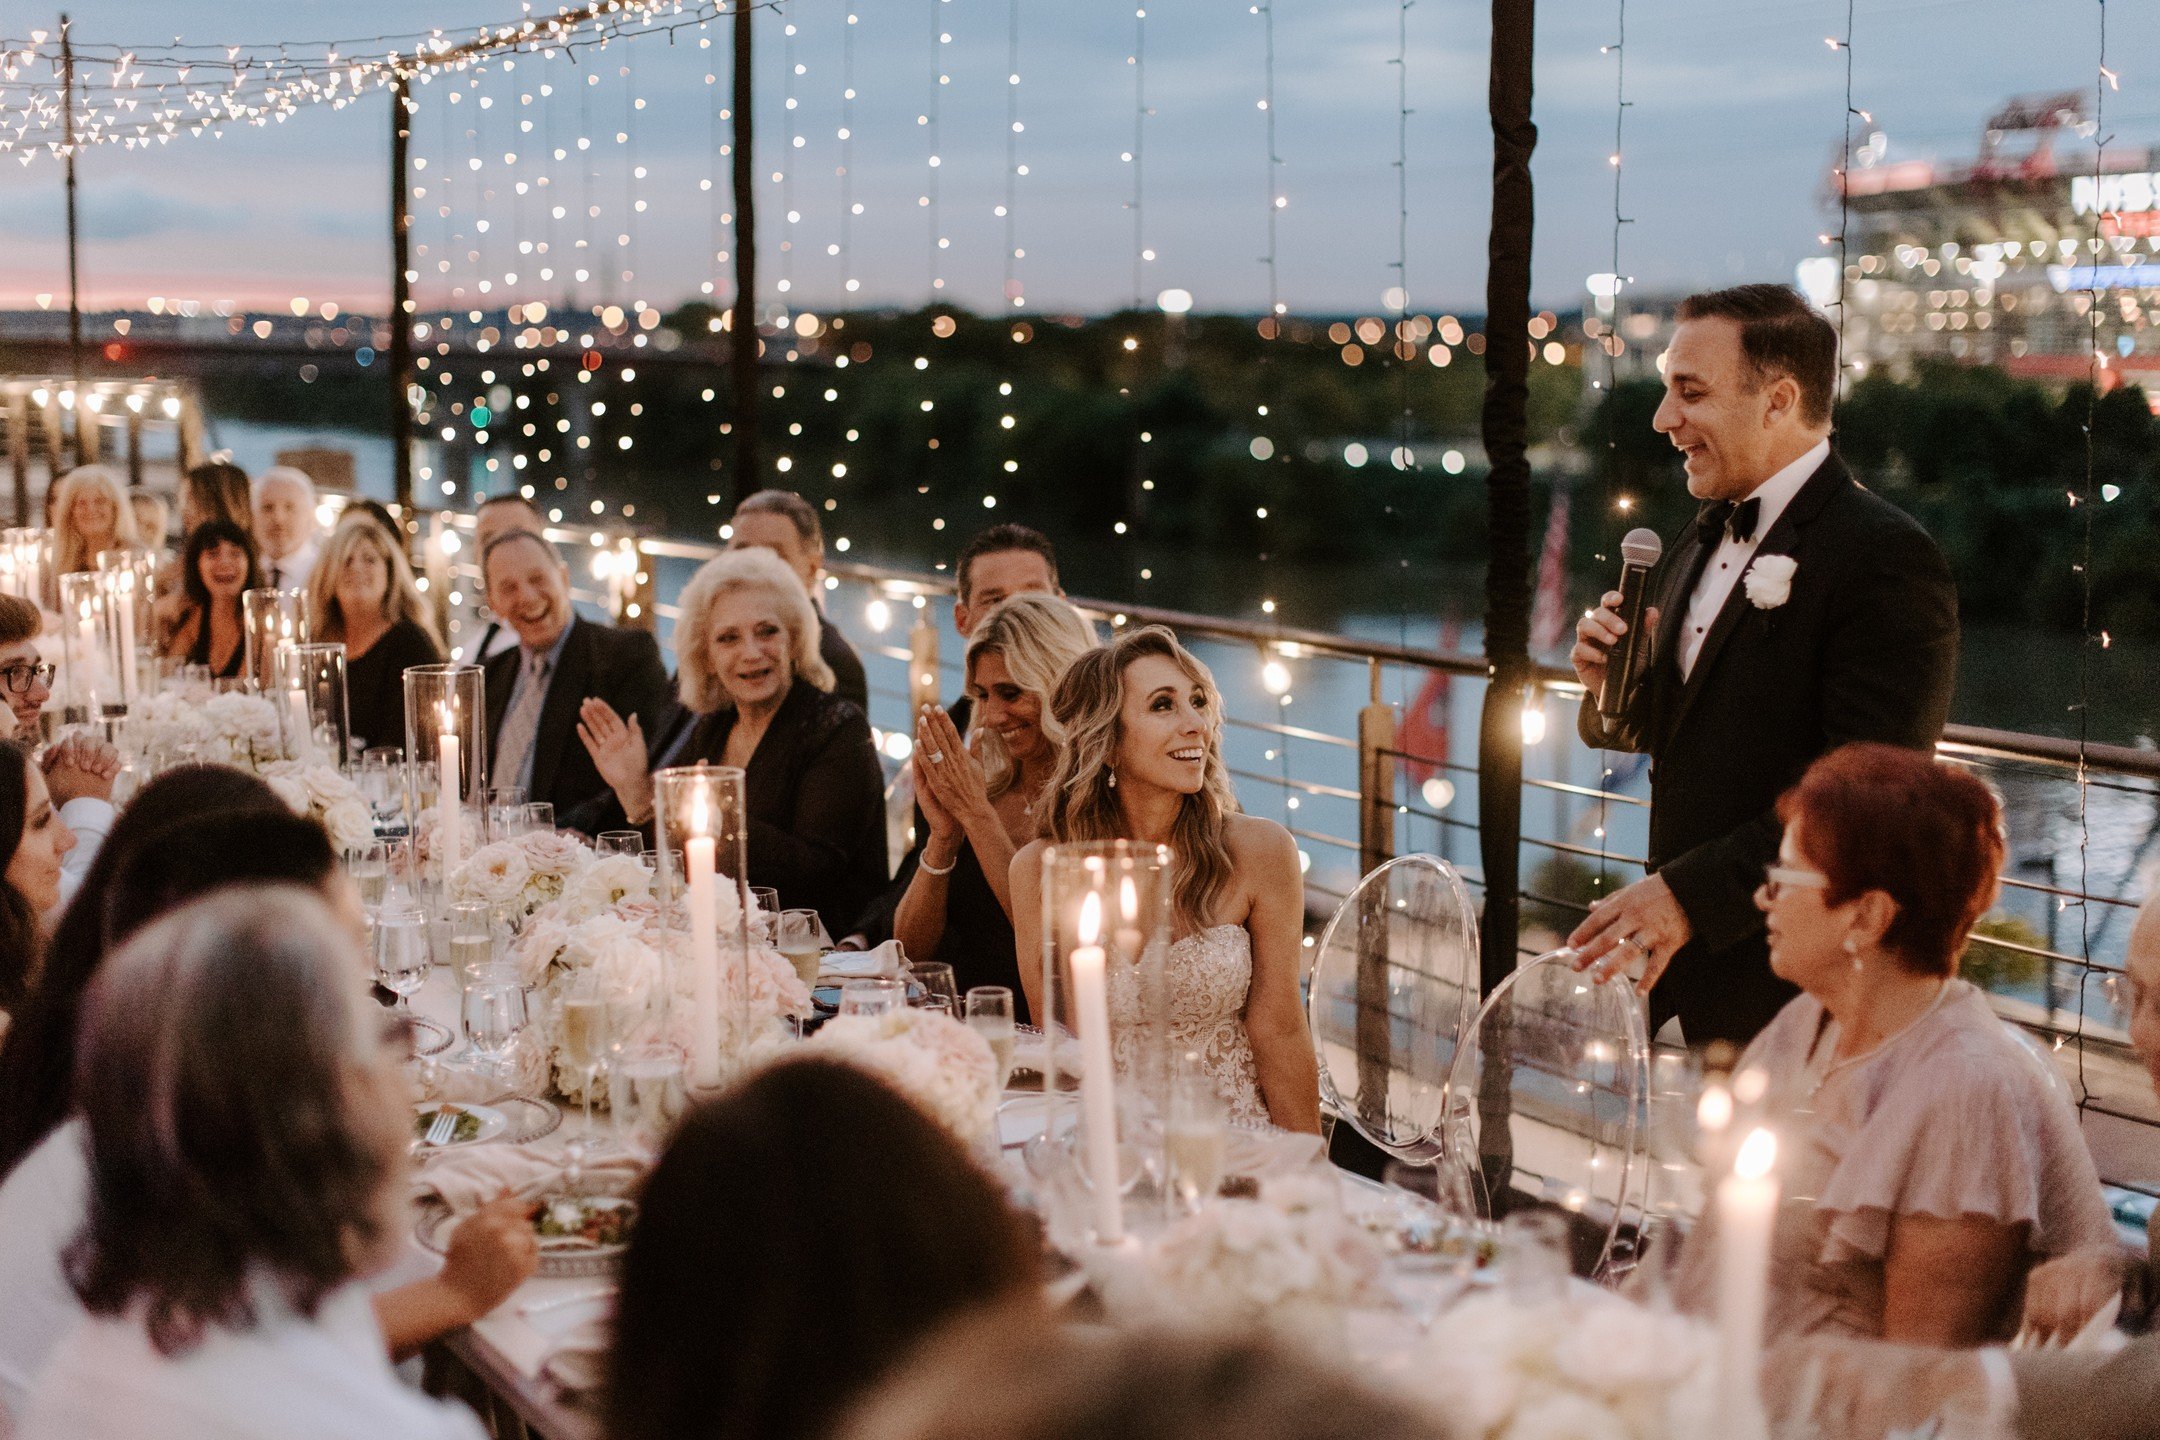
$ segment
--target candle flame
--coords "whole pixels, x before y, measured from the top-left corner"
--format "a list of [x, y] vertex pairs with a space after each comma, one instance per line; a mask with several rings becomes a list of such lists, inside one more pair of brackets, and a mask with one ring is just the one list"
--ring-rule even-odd
[[1734, 1164], [1734, 1173], [1737, 1178], [1748, 1180], [1758, 1180], [1767, 1175], [1775, 1166], [1777, 1144], [1775, 1135], [1768, 1129], [1758, 1128], [1750, 1132], [1740, 1148]]
[[1120, 914], [1129, 926], [1137, 920], [1137, 896], [1135, 883], [1130, 876], [1122, 877], [1120, 889]]
[[1082, 900], [1078, 922], [1078, 937], [1081, 945], [1090, 946], [1098, 943], [1101, 932], [1101, 899], [1095, 892], [1089, 892]]
[[456, 728], [456, 714], [454, 702], [445, 700], [437, 703], [438, 719], [438, 727], [445, 735], [454, 732]]
[[702, 838], [709, 834], [709, 820], [705, 792], [701, 789], [693, 791], [689, 823], [689, 829], [694, 836]]

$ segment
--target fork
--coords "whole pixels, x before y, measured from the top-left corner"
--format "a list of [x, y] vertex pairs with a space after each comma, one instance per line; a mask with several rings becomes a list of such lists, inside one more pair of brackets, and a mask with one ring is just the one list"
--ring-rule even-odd
[[424, 1136], [425, 1143], [432, 1147], [438, 1147], [448, 1143], [454, 1136], [459, 1111], [453, 1106], [445, 1102], [439, 1109]]

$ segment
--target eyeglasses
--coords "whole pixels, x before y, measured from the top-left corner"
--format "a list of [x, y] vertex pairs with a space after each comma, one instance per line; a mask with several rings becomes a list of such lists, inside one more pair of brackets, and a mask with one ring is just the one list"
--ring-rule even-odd
[[57, 667], [51, 663], [20, 662], [15, 664], [0, 668], [0, 682], [9, 692], [17, 694], [26, 693], [38, 684], [49, 685], [57, 672]]
[[1828, 877], [1817, 872], [1793, 869], [1773, 865], [1766, 868], [1763, 888], [1766, 898], [1773, 903], [1779, 899], [1784, 889], [1822, 889], [1828, 886]]

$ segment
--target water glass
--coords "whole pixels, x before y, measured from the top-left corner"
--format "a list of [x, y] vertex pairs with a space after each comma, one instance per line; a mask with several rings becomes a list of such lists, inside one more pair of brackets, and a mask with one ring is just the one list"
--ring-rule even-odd
[[616, 855], [641, 856], [645, 847], [643, 834], [635, 830], [615, 830], [602, 832], [595, 839], [595, 853], [599, 858]]
[[1011, 988], [1000, 986], [980, 986], [970, 988], [964, 997], [965, 1023], [989, 1043], [997, 1063], [998, 1087], [1002, 1092], [1009, 1080], [1016, 1039], [1014, 1000]]
[[529, 1023], [529, 999], [527, 990], [516, 978], [497, 969], [462, 991], [461, 1019], [467, 1043], [491, 1071], [501, 1072], [512, 1048]]
[[852, 1015], [875, 1016], [905, 1009], [905, 986], [901, 981], [881, 978], [850, 979], [842, 987], [837, 1013], [842, 1016]]
[[401, 813], [405, 801], [403, 779], [404, 757], [401, 747], [372, 747], [362, 754], [359, 771], [359, 787], [377, 821], [390, 819]]
[[806, 987], [815, 987], [821, 962], [826, 949], [824, 929], [816, 910], [797, 908], [778, 912], [775, 918], [774, 947], [789, 960], [799, 978]]
[[663, 1148], [686, 1105], [686, 1092], [683, 1058], [670, 1047], [641, 1047], [625, 1053], [613, 1066], [610, 1076], [610, 1109], [617, 1135], [626, 1150], [648, 1157], [656, 1156]]
[[1172, 1080], [1164, 1132], [1165, 1155], [1171, 1190], [1187, 1213], [1197, 1212], [1218, 1192], [1227, 1162], [1227, 1115], [1225, 1103], [1195, 1052], [1187, 1052]]
[[552, 802], [527, 802], [518, 807], [512, 838], [535, 833], [553, 833], [556, 827], [554, 808]]
[[397, 1009], [408, 1012], [410, 997], [421, 988], [432, 965], [426, 916], [417, 906], [399, 905], [378, 910], [375, 929], [374, 966], [377, 981], [397, 995]]
[[753, 941], [771, 948], [778, 947], [778, 927], [777, 918], [782, 912], [777, 888], [768, 886], [750, 886], [746, 889], [755, 913], [749, 927]]
[[346, 851], [347, 871], [357, 888], [363, 909], [371, 914], [378, 911], [386, 898], [391, 880], [391, 870], [388, 842], [374, 841]]
[[520, 811], [526, 800], [526, 789], [521, 785], [506, 784], [487, 787], [483, 794], [484, 813], [487, 832], [486, 838], [491, 842], [515, 838]]
[[926, 961], [913, 963], [907, 966], [906, 973], [922, 991], [925, 1000], [934, 997], [942, 999], [948, 1013], [959, 1014], [960, 1004], [955, 977], [951, 965], [941, 962]]
[[1549, 1209], [1530, 1209], [1507, 1215], [1501, 1222], [1500, 1252], [1503, 1278], [1508, 1293], [1518, 1304], [1536, 1304], [1554, 1300], [1563, 1295], [1571, 1273], [1568, 1220], [1561, 1214]]
[[494, 909], [487, 902], [456, 902], [448, 907], [448, 958], [461, 990], [483, 978], [498, 960], [495, 939]]
[[406, 765], [406, 779], [409, 813], [417, 824], [417, 817], [436, 806], [439, 787], [439, 764], [432, 760], [416, 760]]

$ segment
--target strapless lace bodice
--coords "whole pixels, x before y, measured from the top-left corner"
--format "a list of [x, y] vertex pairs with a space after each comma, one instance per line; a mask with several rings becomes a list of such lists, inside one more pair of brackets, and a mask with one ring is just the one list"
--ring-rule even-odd
[[[1168, 1048], [1171, 1062], [1189, 1051], [1199, 1053], [1200, 1064], [1226, 1102], [1230, 1121], [1247, 1124], [1266, 1123], [1269, 1117], [1259, 1089], [1255, 1059], [1243, 1015], [1253, 975], [1249, 933], [1240, 925], [1225, 924], [1199, 931], [1172, 944], [1167, 957]], [[1135, 1023], [1142, 1017], [1138, 970], [1124, 966], [1111, 969], [1109, 992], [1115, 1063], [1122, 1073], [1137, 1063]]]

